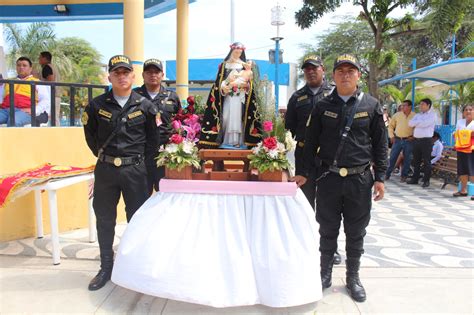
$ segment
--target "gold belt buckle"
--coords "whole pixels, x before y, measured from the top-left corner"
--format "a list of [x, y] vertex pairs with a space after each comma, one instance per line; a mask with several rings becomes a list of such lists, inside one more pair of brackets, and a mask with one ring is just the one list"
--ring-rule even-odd
[[342, 177], [346, 177], [348, 174], [348, 170], [345, 168], [340, 168], [339, 171], [339, 175]]
[[121, 158], [117, 157], [115, 159], [114, 157], [113, 164], [117, 167], [118, 167], [122, 165], [122, 161]]

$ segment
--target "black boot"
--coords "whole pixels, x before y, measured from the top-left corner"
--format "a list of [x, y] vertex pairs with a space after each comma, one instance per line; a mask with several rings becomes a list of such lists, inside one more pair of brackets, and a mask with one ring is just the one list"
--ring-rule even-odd
[[91, 281], [89, 284], [88, 288], [91, 292], [92, 291], [98, 290], [105, 286], [105, 285], [111, 278], [112, 271], [113, 267], [113, 251], [109, 251], [106, 253], [101, 253], [101, 268], [98, 273]]
[[351, 298], [357, 302], [364, 302], [366, 299], [366, 293], [364, 288], [360, 281], [359, 274], [360, 262], [360, 258], [350, 258], [348, 257], [346, 261], [346, 288]]
[[320, 271], [322, 286], [323, 289], [328, 288], [332, 285], [332, 271], [334, 260], [334, 255], [323, 255], [322, 253], [321, 258], [321, 271]]
[[334, 254], [334, 259], [333, 264], [335, 265], [337, 265], [341, 264], [342, 261], [341, 256], [338, 252], [337, 250]]

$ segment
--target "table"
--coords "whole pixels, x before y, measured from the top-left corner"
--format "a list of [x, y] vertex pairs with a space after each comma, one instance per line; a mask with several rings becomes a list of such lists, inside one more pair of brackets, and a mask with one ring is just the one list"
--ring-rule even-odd
[[121, 286], [148, 295], [217, 307], [226, 307], [261, 304], [273, 307], [287, 307], [312, 303], [322, 298], [320, 274], [319, 238], [318, 227], [313, 210], [295, 183], [244, 182], [185, 180], [164, 180], [160, 182], [160, 191], [148, 199], [135, 214], [123, 234], [117, 253], [111, 281]]
[[[93, 173], [77, 175], [58, 179], [52, 179], [45, 183], [33, 187], [35, 194], [36, 226], [38, 239], [43, 237], [43, 225], [41, 191], [44, 190], [48, 192], [48, 200], [50, 217], [52, 252], [53, 265], [60, 265], [60, 251], [59, 236], [58, 221], [57, 198], [57, 190], [75, 184], [85, 181], [93, 180], [94, 176]], [[95, 242], [96, 238], [96, 230], [94, 225], [95, 217], [91, 198], [89, 201], [88, 209], [89, 227], [89, 242]]]

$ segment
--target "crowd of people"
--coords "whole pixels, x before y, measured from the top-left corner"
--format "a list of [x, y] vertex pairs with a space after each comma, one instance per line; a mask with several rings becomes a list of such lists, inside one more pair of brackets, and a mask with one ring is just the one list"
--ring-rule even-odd
[[[440, 134], [434, 131], [436, 117], [431, 108], [432, 104], [430, 99], [426, 98], [420, 101], [419, 106], [420, 112], [416, 115], [412, 110], [413, 106], [411, 100], [405, 100], [399, 105], [398, 110], [393, 116], [387, 118], [387, 127], [391, 146], [389, 164], [384, 180], [389, 180], [394, 172], [400, 173], [400, 181], [409, 184], [417, 184], [421, 177], [423, 188], [429, 187], [432, 167], [439, 162], [443, 155], [444, 146]], [[462, 109], [462, 118], [457, 121], [454, 137], [457, 143], [464, 133], [465, 142], [464, 149], [460, 149], [455, 145], [457, 153], [457, 172], [460, 182], [460, 189], [452, 195], [456, 197], [468, 197], [468, 182], [474, 182], [474, 155], [472, 155], [474, 138], [474, 124], [472, 120], [472, 105], [464, 105]]]

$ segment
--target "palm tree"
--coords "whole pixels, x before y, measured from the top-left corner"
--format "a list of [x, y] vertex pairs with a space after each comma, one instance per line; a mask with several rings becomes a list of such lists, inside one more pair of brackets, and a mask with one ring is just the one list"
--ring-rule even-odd
[[4, 31], [6, 42], [10, 52], [7, 55], [7, 67], [14, 70], [16, 61], [19, 57], [24, 56], [30, 58], [34, 64], [34, 68], [36, 71], [40, 71], [40, 66], [37, 62], [38, 57], [40, 52], [45, 51], [51, 52], [54, 57], [54, 64], [62, 77], [66, 76], [70, 73], [72, 68], [70, 59], [65, 56], [62, 52], [56, 49], [56, 36], [54, 32], [52, 24], [43, 22], [39, 22], [35, 23], [31, 23], [26, 29], [21, 28], [18, 24], [5, 24]]
[[[401, 88], [399, 88], [394, 85], [386, 85], [380, 88], [380, 92], [381, 96], [385, 101], [387, 103], [392, 102], [392, 106], [400, 104], [405, 100], [411, 100], [412, 96], [412, 83], [410, 83]], [[418, 104], [421, 100], [421, 99], [429, 97], [429, 96], [423, 93], [417, 91], [415, 94], [415, 104]], [[416, 81], [415, 86], [416, 87], [421, 85], [420, 81]], [[396, 108], [391, 108], [392, 111], [396, 111]]]

